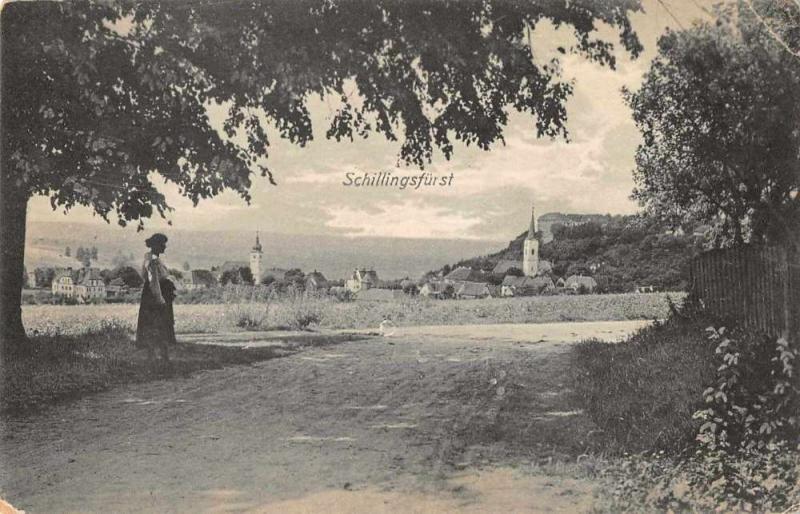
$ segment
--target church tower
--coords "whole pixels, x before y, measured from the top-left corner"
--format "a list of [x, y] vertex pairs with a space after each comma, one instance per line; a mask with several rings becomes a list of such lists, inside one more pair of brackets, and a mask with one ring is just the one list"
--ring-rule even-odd
[[259, 284], [261, 278], [263, 253], [259, 238], [259, 235], [257, 231], [255, 244], [252, 249], [250, 255], [250, 268], [253, 278], [255, 284]]
[[533, 277], [537, 275], [539, 267], [539, 241], [536, 239], [537, 225], [534, 206], [532, 206], [531, 219], [528, 234], [524, 241], [523, 254], [523, 274], [527, 277]]

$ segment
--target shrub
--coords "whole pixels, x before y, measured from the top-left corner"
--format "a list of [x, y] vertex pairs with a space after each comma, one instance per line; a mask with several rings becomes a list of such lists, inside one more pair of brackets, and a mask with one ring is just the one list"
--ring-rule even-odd
[[730, 509], [743, 510], [784, 509], [798, 491], [798, 470], [787, 450], [800, 450], [800, 394], [795, 373], [797, 350], [791, 347], [786, 340], [745, 333], [732, 335], [723, 328], [709, 327], [709, 338], [715, 342], [719, 365], [714, 382], [702, 393], [707, 407], [697, 411], [695, 417], [703, 422], [699, 430], [690, 484]]
[[289, 297], [289, 309], [290, 315], [289, 326], [297, 330], [307, 330], [313, 325], [318, 325], [323, 321], [325, 306], [322, 299], [310, 295], [297, 293]]
[[[795, 371], [797, 351], [784, 340], [747, 332], [708, 328], [712, 367], [704, 387], [696, 387], [694, 404], [700, 404], [691, 418], [697, 426], [694, 439], [685, 443], [685, 451], [669, 454], [663, 451], [642, 453], [624, 457], [618, 464], [608, 467], [604, 473], [611, 481], [610, 494], [613, 511], [781, 511], [800, 502], [800, 445], [800, 392]], [[605, 391], [627, 391], [626, 364], [604, 358], [603, 363], [620, 369], [603, 377], [616, 383], [605, 384]], [[671, 419], [673, 424], [688, 430], [692, 423], [687, 423], [686, 408]], [[673, 316], [672, 324], [696, 327], [696, 318]], [[638, 432], [649, 428], [643, 420], [631, 422], [630, 432]], [[614, 399], [627, 402], [628, 394], [618, 394], [608, 399], [606, 405], [613, 405]], [[620, 425], [595, 415], [595, 420], [613, 429]], [[686, 374], [676, 374], [677, 382], [684, 382]]]
[[226, 317], [233, 320], [235, 326], [249, 330], [259, 330], [268, 322], [271, 307], [276, 295], [265, 288], [242, 285], [228, 285], [223, 290], [223, 298], [226, 303]]

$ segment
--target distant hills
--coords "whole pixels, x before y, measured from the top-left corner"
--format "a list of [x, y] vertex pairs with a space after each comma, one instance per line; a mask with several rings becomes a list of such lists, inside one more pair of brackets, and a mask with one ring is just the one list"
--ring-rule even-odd
[[[445, 263], [492, 251], [502, 246], [501, 242], [484, 240], [383, 238], [371, 237], [350, 238], [342, 236], [316, 235], [293, 235], [262, 232], [260, 236], [264, 251], [264, 263], [267, 267], [300, 268], [307, 271], [320, 270], [329, 278], [345, 278], [357, 266], [373, 267], [382, 279], [391, 279], [421, 276], [425, 271], [440, 267]], [[128, 261], [138, 266], [146, 249], [143, 241], [152, 231], [139, 232], [101, 223], [93, 224], [62, 222], [30, 222], [27, 227], [26, 266], [28, 270], [44, 266], [81, 266], [74, 256], [78, 246], [98, 248], [98, 260], [91, 264], [101, 268], [110, 268], [121, 262]], [[248, 260], [255, 236], [254, 232], [237, 230], [225, 231], [200, 231], [175, 230], [165, 231], [170, 238], [165, 260], [170, 267], [181, 269], [185, 261], [194, 269], [209, 268], [229, 260]], [[66, 257], [65, 250], [69, 245], [73, 257]]]
[[[540, 233], [540, 258], [553, 263], [552, 275], [562, 277], [577, 274], [593, 276], [603, 292], [626, 292], [642, 286], [652, 286], [659, 290], [685, 290], [688, 285], [688, 269], [690, 260], [702, 248], [703, 232], [693, 233], [674, 232], [657, 221], [640, 216], [580, 215], [562, 215], [558, 213], [550, 213], [538, 218]], [[445, 271], [460, 266], [489, 271], [501, 260], [522, 260], [523, 242], [527, 234], [526, 230], [499, 252], [463, 260], [439, 271]]]

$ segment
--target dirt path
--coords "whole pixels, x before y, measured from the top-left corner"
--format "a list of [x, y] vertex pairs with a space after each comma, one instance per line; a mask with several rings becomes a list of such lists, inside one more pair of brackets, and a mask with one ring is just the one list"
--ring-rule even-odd
[[199, 373], [189, 378], [134, 385], [51, 408], [27, 419], [2, 420], [0, 495], [29, 512], [479, 512], [584, 511], [591, 507], [591, 483], [566, 476], [555, 477], [533, 472], [531, 467], [553, 458], [576, 459], [592, 426], [570, 403], [566, 382], [569, 343], [587, 337], [616, 339], [644, 324], [640, 322], [554, 324], [402, 328], [391, 337], [378, 337], [314, 349], [248, 366]]

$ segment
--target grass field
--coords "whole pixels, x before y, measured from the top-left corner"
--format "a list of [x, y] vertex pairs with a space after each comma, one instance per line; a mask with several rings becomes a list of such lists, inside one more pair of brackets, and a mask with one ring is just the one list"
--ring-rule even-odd
[[[386, 318], [398, 325], [443, 325], [618, 320], [641, 319], [661, 319], [668, 315], [668, 295], [675, 303], [682, 300], [684, 293], [657, 293], [571, 296], [551, 296], [516, 298], [496, 298], [480, 300], [430, 300], [418, 297], [388, 302], [343, 302], [322, 298], [299, 298], [270, 302], [235, 302], [220, 304], [175, 305], [176, 332], [180, 333], [315, 327], [334, 329], [376, 328]], [[79, 334], [100, 327], [103, 322], [114, 322], [131, 329], [135, 328], [138, 306], [130, 304], [82, 305], [81, 306], [27, 305], [23, 307], [23, 318], [29, 334]]]

